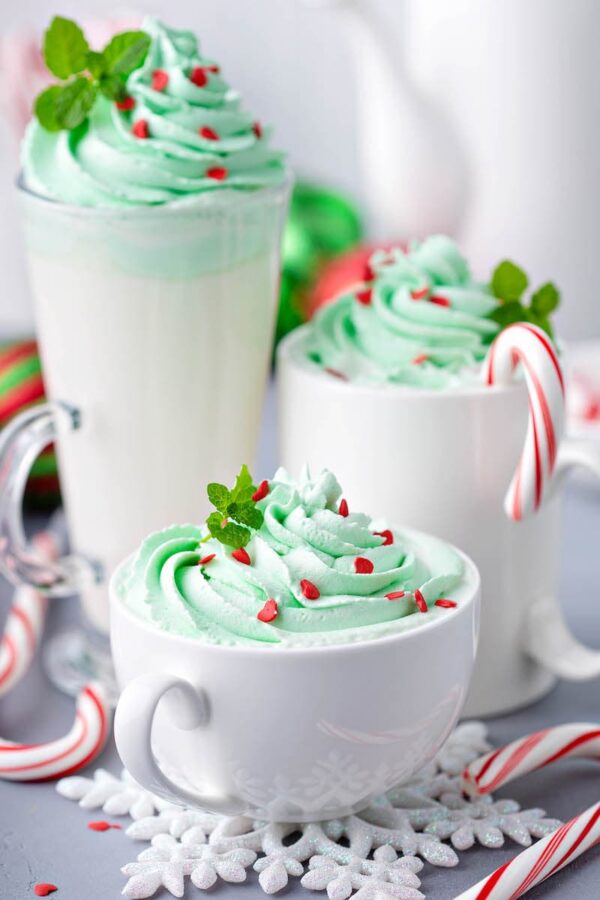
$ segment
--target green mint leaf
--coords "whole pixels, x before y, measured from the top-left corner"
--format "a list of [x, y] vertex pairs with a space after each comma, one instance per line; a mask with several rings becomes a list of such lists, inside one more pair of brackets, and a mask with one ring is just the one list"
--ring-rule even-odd
[[519, 302], [515, 301], [510, 301], [499, 306], [489, 314], [489, 318], [498, 323], [502, 329], [514, 323], [528, 320], [528, 316], [527, 312]]
[[529, 282], [525, 272], [509, 260], [503, 260], [496, 268], [492, 276], [491, 287], [493, 294], [505, 302], [519, 301], [527, 288]]
[[555, 311], [558, 307], [560, 303], [560, 294], [553, 282], [548, 282], [543, 285], [532, 295], [531, 302], [531, 310], [537, 315], [546, 316]]
[[58, 97], [64, 89], [56, 84], [46, 89], [38, 95], [35, 101], [34, 110], [36, 116], [43, 128], [49, 131], [60, 131], [62, 127], [56, 116]]
[[537, 325], [545, 331], [551, 339], [554, 339], [554, 332], [549, 318], [545, 315], [536, 313], [531, 310], [529, 317], [529, 321]]
[[237, 549], [246, 546], [251, 537], [251, 533], [249, 529], [231, 522], [230, 522], [222, 528], [216, 533], [213, 536], [222, 543]]
[[250, 498], [255, 489], [253, 483], [252, 477], [246, 464], [244, 464], [241, 469], [236, 479], [236, 482], [231, 493], [232, 498], [234, 501], [243, 502], [242, 495], [246, 496], [251, 487]]
[[98, 84], [100, 92], [111, 101], [119, 101], [124, 99], [127, 95], [126, 82], [124, 78], [120, 76], [108, 75], [104, 74], [100, 76]]
[[104, 49], [102, 54], [105, 62], [105, 72], [110, 75], [127, 76], [142, 65], [150, 48], [151, 41], [148, 35], [142, 31], [129, 31], [114, 36]]
[[87, 66], [89, 46], [81, 29], [76, 23], [68, 19], [57, 16], [52, 19], [50, 26], [45, 32], [43, 49], [44, 59], [49, 70], [60, 79], [65, 80], [71, 75], [81, 73]]
[[207, 526], [211, 535], [216, 537], [222, 528], [224, 517], [220, 513], [216, 512], [212, 512], [208, 517], [206, 521]]
[[225, 485], [217, 483], [209, 483], [207, 487], [207, 493], [209, 501], [225, 516], [228, 512], [228, 506], [230, 502], [230, 493], [228, 489]]
[[104, 57], [102, 53], [91, 50], [87, 53], [86, 68], [95, 79], [99, 79], [103, 73], [105, 68], [105, 64]]
[[259, 530], [263, 524], [264, 516], [262, 512], [252, 503], [244, 505], [234, 504], [230, 505], [230, 516], [238, 523], [247, 526], [255, 530]]
[[56, 97], [56, 119], [62, 129], [73, 130], [85, 120], [95, 101], [97, 91], [96, 86], [85, 77], [78, 77], [63, 87], [59, 88], [60, 93]]

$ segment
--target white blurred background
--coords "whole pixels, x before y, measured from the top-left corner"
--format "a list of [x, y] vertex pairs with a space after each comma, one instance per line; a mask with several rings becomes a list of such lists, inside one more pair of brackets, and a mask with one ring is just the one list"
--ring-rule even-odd
[[[206, 53], [221, 61], [227, 81], [243, 92], [247, 107], [276, 128], [275, 144], [288, 151], [293, 167], [303, 175], [346, 190], [365, 206], [374, 236], [391, 239], [443, 228], [454, 232], [470, 259], [474, 272], [484, 280], [497, 260], [509, 255], [526, 268], [536, 283], [553, 278], [563, 291], [563, 305], [558, 319], [564, 338], [600, 335], [600, 310], [593, 267], [600, 242], [600, 152], [600, 67], [597, 61], [597, 41], [600, 30], [599, 0], [357, 0], [364, 18], [348, 30], [348, 4], [267, 0], [148, 0], [141, 11], [159, 15], [172, 25], [196, 30]], [[20, 335], [33, 331], [12, 194], [16, 161], [15, 140], [5, 121], [0, 127], [0, 335]], [[0, 5], [0, 30], [4, 36], [23, 27], [40, 33], [55, 12], [82, 20], [115, 13], [115, 4], [102, 0], [4, 0]], [[379, 19], [374, 33], [367, 23]]]

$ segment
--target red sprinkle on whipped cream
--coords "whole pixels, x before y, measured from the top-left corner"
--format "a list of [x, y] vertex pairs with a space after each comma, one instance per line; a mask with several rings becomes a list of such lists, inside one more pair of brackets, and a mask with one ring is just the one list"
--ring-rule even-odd
[[243, 564], [247, 565], [251, 565], [251, 559], [245, 548], [238, 548], [233, 551], [231, 555], [237, 561]]
[[414, 599], [417, 606], [420, 612], [424, 613], [428, 612], [428, 608], [427, 603], [421, 591], [418, 588], [414, 593]]
[[278, 612], [278, 607], [277, 603], [273, 598], [269, 598], [257, 615], [257, 619], [263, 622], [268, 623], [277, 618]]
[[199, 129], [199, 135], [205, 139], [213, 141], [219, 140], [219, 136], [217, 132], [212, 128], [208, 126], [204, 126]]
[[317, 600], [320, 596], [320, 592], [318, 588], [310, 581], [306, 579], [302, 579], [300, 583], [300, 587], [303, 595], [306, 599], [311, 600]]
[[434, 605], [438, 607], [447, 609], [456, 608], [458, 604], [454, 601], [444, 598], [440, 598], [436, 600]]
[[406, 592], [402, 590], [392, 592], [385, 595], [387, 599], [391, 601], [403, 598], [406, 594]]
[[200, 66], [195, 66], [192, 70], [189, 75], [189, 80], [198, 87], [204, 87], [208, 81], [208, 77], [204, 68]]
[[198, 561], [198, 565], [201, 566], [209, 564], [215, 557], [217, 555], [214, 553], [205, 556]]
[[374, 569], [374, 565], [372, 561], [364, 557], [355, 557], [354, 564], [355, 572], [358, 574], [368, 574], [372, 573]]
[[152, 73], [151, 87], [154, 91], [163, 92], [166, 88], [169, 82], [169, 76], [163, 69], [155, 69]]
[[129, 111], [133, 110], [136, 104], [134, 97], [128, 96], [121, 100], [115, 102], [116, 107], [121, 111]]
[[223, 167], [213, 167], [209, 169], [205, 173], [207, 177], [217, 181], [223, 181], [228, 177], [228, 172], [227, 168]]
[[267, 496], [269, 492], [269, 482], [266, 480], [262, 480], [257, 489], [252, 496], [252, 500], [255, 502], [259, 502]]
[[144, 119], [138, 119], [134, 124], [132, 128], [132, 132], [134, 136], [140, 139], [147, 139], [149, 136], [149, 129], [148, 122]]
[[384, 538], [382, 546], [386, 546], [394, 544], [394, 537], [392, 531], [389, 529], [384, 529], [386, 530], [373, 532], [375, 535]]
[[346, 499], [342, 498], [339, 503], [338, 514], [343, 517], [347, 517], [349, 514], [349, 508]]

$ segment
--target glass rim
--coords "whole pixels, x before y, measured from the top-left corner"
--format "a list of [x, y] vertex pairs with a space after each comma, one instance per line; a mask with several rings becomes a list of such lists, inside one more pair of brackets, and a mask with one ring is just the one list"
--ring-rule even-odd
[[294, 181], [294, 174], [290, 167], [284, 166], [281, 180], [276, 184], [249, 189], [231, 188], [219, 188], [159, 204], [140, 204], [128, 206], [86, 206], [66, 203], [41, 194], [27, 186], [21, 169], [13, 182], [18, 194], [23, 195], [49, 210], [53, 209], [63, 214], [83, 218], [105, 218], [134, 219], [141, 215], [144, 219], [203, 211], [226, 211], [234, 207], [255, 205], [270, 197], [283, 196], [291, 191]]

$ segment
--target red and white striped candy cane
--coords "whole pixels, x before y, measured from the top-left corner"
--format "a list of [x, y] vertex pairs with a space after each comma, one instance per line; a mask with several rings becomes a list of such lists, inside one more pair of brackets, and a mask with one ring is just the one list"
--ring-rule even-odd
[[600, 803], [596, 803], [585, 811], [562, 826], [556, 831], [520, 853], [474, 886], [456, 897], [455, 900], [512, 900], [522, 895], [563, 868], [600, 841]]
[[[41, 637], [46, 614], [47, 600], [40, 592], [29, 586], [21, 586], [15, 589], [12, 605], [6, 620], [4, 631], [0, 643], [0, 697], [8, 692], [26, 673], [37, 650]], [[56, 559], [60, 550], [58, 537], [49, 531], [38, 533], [33, 540], [33, 545], [40, 555], [49, 560]]]
[[565, 429], [565, 397], [563, 373], [551, 340], [543, 330], [529, 323], [515, 323], [501, 332], [492, 344], [483, 368], [483, 377], [487, 385], [507, 385], [511, 383], [518, 363], [522, 365], [526, 380], [529, 399], [529, 420], [523, 452], [505, 498], [505, 510], [508, 516], [517, 522], [539, 508], [551, 482], [558, 450]]
[[573, 723], [548, 728], [526, 736], [487, 754], [469, 765], [463, 773], [463, 789], [470, 794], [488, 794], [517, 778], [561, 759], [582, 757], [600, 760], [600, 725], [587, 723]]
[[68, 734], [61, 738], [44, 744], [20, 744], [0, 739], [0, 778], [15, 781], [27, 781], [50, 780], [68, 775], [85, 766], [97, 756], [105, 745], [109, 732], [109, 707], [104, 689], [96, 683], [91, 683], [82, 689], [78, 697], [74, 722]]

